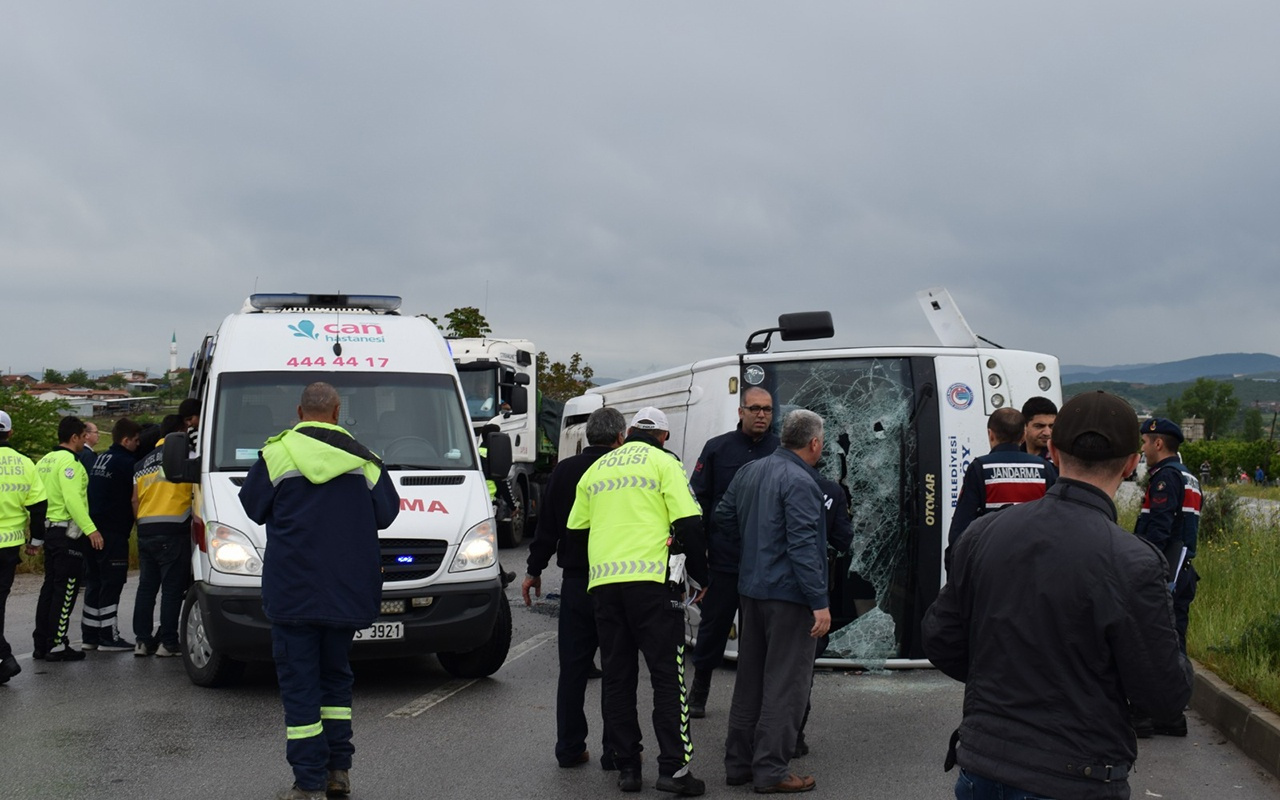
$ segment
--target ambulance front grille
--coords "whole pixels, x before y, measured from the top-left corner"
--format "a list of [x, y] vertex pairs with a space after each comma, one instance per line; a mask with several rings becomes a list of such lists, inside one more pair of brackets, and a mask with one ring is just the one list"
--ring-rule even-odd
[[442, 540], [404, 539], [381, 539], [380, 543], [381, 549], [381, 561], [384, 583], [415, 581], [430, 577], [439, 571], [448, 549], [448, 543]]

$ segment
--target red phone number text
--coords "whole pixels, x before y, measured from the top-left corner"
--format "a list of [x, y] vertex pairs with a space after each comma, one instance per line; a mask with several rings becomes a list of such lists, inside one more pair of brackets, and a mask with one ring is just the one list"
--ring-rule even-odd
[[330, 359], [323, 357], [306, 357], [300, 358], [294, 357], [286, 360], [286, 366], [293, 367], [365, 367], [384, 368], [389, 365], [389, 359], [385, 357], [367, 357], [363, 358], [351, 357], [337, 357]]

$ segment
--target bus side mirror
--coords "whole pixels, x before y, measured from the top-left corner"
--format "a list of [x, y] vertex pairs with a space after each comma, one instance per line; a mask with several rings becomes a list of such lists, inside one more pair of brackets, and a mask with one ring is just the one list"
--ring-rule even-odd
[[487, 451], [485, 460], [487, 463], [486, 478], [497, 481], [505, 480], [509, 476], [513, 461], [513, 454], [511, 440], [506, 434], [499, 432], [492, 432], [484, 435], [483, 444]]
[[780, 338], [784, 341], [793, 341], [830, 338], [834, 336], [834, 328], [832, 316], [829, 311], [815, 311], [783, 314], [779, 316]]
[[189, 457], [189, 441], [185, 432], [175, 432], [167, 435], [164, 440], [162, 447], [162, 470], [166, 479], [174, 483], [199, 483], [201, 470], [201, 457]]
[[528, 413], [528, 391], [525, 386], [518, 385], [511, 388], [509, 392], [510, 408], [510, 413], [520, 415]]

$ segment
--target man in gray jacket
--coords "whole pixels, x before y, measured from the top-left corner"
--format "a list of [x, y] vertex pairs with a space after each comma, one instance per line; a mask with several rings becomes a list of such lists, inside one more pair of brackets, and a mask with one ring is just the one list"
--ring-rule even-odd
[[726, 783], [733, 786], [753, 782], [756, 792], [802, 792], [815, 788], [814, 778], [790, 773], [788, 767], [805, 713], [813, 662], [814, 640], [825, 635], [831, 626], [827, 591], [826, 532], [824, 500], [814, 468], [823, 451], [823, 419], [811, 411], [795, 410], [782, 421], [781, 446], [772, 454], [741, 467], [715, 511], [718, 530], [739, 532], [742, 544], [738, 587], [741, 600], [739, 631], [739, 657], [726, 741]]
[[955, 790], [959, 799], [1046, 797], [1068, 800], [1129, 797], [1127, 777], [1136, 756], [1136, 737], [1130, 725], [1129, 703], [1166, 718], [1180, 713], [1191, 695], [1191, 666], [1179, 648], [1163, 557], [1155, 546], [1119, 528], [1112, 499], [1123, 479], [1137, 466], [1137, 416], [1125, 400], [1099, 391], [1074, 396], [1058, 413], [1049, 448], [1061, 477], [1043, 498], [975, 520], [956, 545], [950, 580], [923, 618], [924, 652], [942, 672], [966, 684], [962, 720], [946, 762], [962, 766]]

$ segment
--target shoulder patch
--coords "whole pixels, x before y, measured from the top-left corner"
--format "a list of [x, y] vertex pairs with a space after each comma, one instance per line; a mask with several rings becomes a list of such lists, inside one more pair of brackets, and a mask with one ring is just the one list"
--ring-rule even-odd
[[67, 479], [72, 479], [75, 475], [75, 471], [73, 467], [69, 467], [64, 470], [64, 474]]

